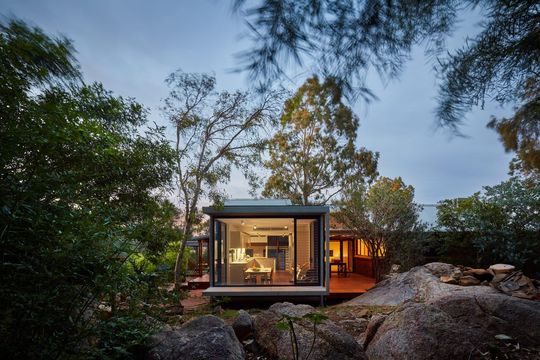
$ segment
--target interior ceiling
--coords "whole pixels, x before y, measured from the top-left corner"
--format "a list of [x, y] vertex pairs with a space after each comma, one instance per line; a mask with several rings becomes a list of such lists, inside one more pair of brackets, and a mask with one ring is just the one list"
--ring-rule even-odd
[[255, 226], [260, 227], [277, 227], [292, 226], [294, 222], [292, 218], [249, 218], [245, 219], [217, 219], [229, 225], [236, 225], [246, 227], [251, 227]]
[[223, 222], [253, 236], [276, 235], [285, 236], [290, 234], [294, 225], [294, 220], [291, 218], [250, 218], [244, 219], [217, 219]]

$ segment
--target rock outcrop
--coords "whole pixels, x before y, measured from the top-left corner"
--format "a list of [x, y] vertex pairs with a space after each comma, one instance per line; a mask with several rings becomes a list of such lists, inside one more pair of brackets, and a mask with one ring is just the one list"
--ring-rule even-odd
[[366, 305], [389, 306], [396, 306], [408, 301], [416, 301], [420, 302], [435, 298], [452, 294], [461, 294], [498, 293], [498, 291], [486, 286], [479, 286], [475, 288], [467, 287], [441, 282], [440, 277], [445, 276], [450, 276], [459, 269], [453, 265], [441, 263], [431, 263], [424, 266], [416, 267], [406, 272], [398, 274], [388, 279], [381, 282], [366, 293], [348, 302], [346, 305]]
[[177, 328], [166, 329], [151, 336], [148, 342], [148, 349], [144, 357], [147, 360], [209, 360], [226, 359], [239, 360], [244, 359], [245, 355], [242, 345], [238, 340], [233, 330], [230, 326], [225, 324], [223, 320], [211, 315], [206, 315], [195, 319]]
[[367, 332], [364, 345], [369, 359], [409, 359], [412, 353], [415, 359], [455, 359], [468, 358], [476, 351], [481, 351], [497, 341], [496, 336], [504, 334], [508, 339], [514, 339], [523, 346], [540, 346], [540, 307], [536, 302], [511, 297], [501, 294], [481, 294], [477, 295], [463, 294], [458, 295], [452, 294], [424, 303], [410, 302], [401, 306], [395, 311], [382, 319], [378, 316], [371, 320], [368, 329], [374, 327], [376, 331]]
[[[313, 307], [306, 305], [294, 305], [290, 303], [276, 303], [267, 310], [260, 313], [254, 318], [255, 330], [255, 338], [259, 346], [271, 357], [283, 359], [293, 359], [290, 335], [287, 330], [280, 330], [276, 325], [285, 315], [293, 317], [300, 318], [315, 311]], [[330, 320], [325, 320], [317, 326], [317, 337], [309, 360], [326, 359], [366, 359], [363, 350], [356, 340], [350, 334]], [[313, 325], [310, 321], [304, 319], [295, 321], [294, 328], [298, 343], [300, 358], [306, 358], [312, 344], [314, 332]]]
[[500, 294], [449, 295], [428, 301], [427, 304], [441, 310], [450, 316], [461, 329], [468, 329], [472, 328], [480, 330], [485, 335], [491, 338], [498, 334], [505, 334], [517, 340], [522, 344], [535, 346], [540, 345], [540, 302], [522, 299], [498, 293]]
[[383, 319], [382, 324], [380, 318], [375, 319], [378, 323], [375, 332], [371, 337], [366, 339], [366, 353], [370, 359], [467, 359], [474, 345], [469, 342], [470, 335], [477, 336], [477, 331], [463, 331], [447, 313], [434, 307], [418, 303], [408, 303]]
[[[396, 305], [396, 309], [389, 314], [372, 316], [360, 341], [364, 348], [369, 359], [447, 359], [478, 358], [500, 346], [504, 350], [519, 351], [524, 346], [532, 347], [535, 351], [540, 351], [540, 302], [520, 298], [502, 293], [492, 286], [483, 286], [477, 285], [463, 286], [441, 282], [447, 277], [459, 281], [463, 279], [475, 284], [490, 282], [487, 278], [494, 278], [493, 274], [487, 270], [458, 268], [452, 265], [439, 263], [432, 263], [412, 269], [382, 282], [378, 286], [346, 304], [351, 306]], [[504, 341], [513, 345], [505, 345]]]
[[149, 349], [145, 354], [146, 360], [207, 359], [226, 359], [263, 358], [293, 359], [290, 331], [277, 324], [287, 317], [293, 318], [300, 359], [305, 359], [310, 352], [309, 360], [332, 359], [467, 359], [499, 358], [522, 359], [540, 358], [540, 301], [533, 300], [538, 294], [538, 282], [507, 266], [497, 266], [497, 270], [465, 268], [443, 263], [430, 263], [390, 277], [359, 297], [336, 307], [323, 310], [332, 320], [326, 319], [316, 326], [305, 316], [317, 312], [313, 306], [278, 303], [252, 317], [247, 312], [240, 310], [231, 327], [222, 320], [212, 315], [199, 317], [179, 327], [165, 326], [149, 340]]
[[356, 339], [358, 340], [365, 332], [367, 328], [369, 321], [365, 318], [352, 318], [354, 319], [349, 319], [338, 321], [337, 325], [344, 329]]

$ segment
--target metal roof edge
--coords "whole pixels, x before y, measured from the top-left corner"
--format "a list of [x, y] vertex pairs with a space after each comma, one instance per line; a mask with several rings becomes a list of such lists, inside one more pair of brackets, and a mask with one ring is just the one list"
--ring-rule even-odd
[[328, 205], [291, 205], [275, 206], [269, 205], [271, 206], [226, 206], [217, 209], [213, 207], [203, 207], [203, 213], [210, 215], [232, 215], [241, 214], [250, 215], [248, 214], [257, 215], [262, 215], [273, 214], [277, 215], [281, 214], [286, 215], [299, 214], [297, 215], [308, 214], [327, 214], [331, 211]]

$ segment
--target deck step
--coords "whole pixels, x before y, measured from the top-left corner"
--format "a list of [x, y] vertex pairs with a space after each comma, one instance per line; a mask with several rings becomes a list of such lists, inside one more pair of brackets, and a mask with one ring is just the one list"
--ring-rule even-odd
[[326, 296], [328, 293], [326, 288], [322, 286], [225, 286], [221, 287], [210, 287], [203, 292], [203, 295], [208, 296], [266, 296], [264, 297], [273, 296]]

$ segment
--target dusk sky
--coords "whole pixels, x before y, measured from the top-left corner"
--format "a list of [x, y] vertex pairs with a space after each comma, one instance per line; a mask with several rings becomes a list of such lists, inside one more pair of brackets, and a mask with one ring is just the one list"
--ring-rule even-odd
[[[229, 1], [206, 0], [190, 1], [148, 1], [0, 0], [0, 13], [4, 16], [14, 16], [40, 27], [49, 33], [65, 35], [73, 40], [85, 81], [100, 81], [109, 89], [120, 95], [135, 98], [151, 110], [150, 119], [164, 125], [159, 109], [160, 105], [168, 90], [163, 81], [168, 74], [179, 68], [187, 72], [213, 72], [216, 76], [219, 89], [249, 88], [246, 74], [230, 72], [237, 65], [234, 54], [249, 47], [249, 42], [239, 37], [247, 30], [241, 17], [231, 14]], [[369, 85], [379, 99], [367, 106], [360, 102], [353, 105], [361, 123], [358, 144], [380, 153], [379, 171], [381, 175], [392, 177], [401, 176], [405, 182], [416, 187], [416, 202], [431, 204], [446, 198], [467, 196], [487, 185], [494, 185], [506, 179], [511, 154], [506, 154], [495, 132], [485, 127], [491, 115], [509, 115], [510, 109], [503, 110], [496, 104], [488, 103], [484, 110], [477, 109], [469, 114], [461, 130], [467, 137], [454, 137], [446, 130], [436, 128], [434, 114], [437, 85], [432, 63], [418, 48], [399, 79], [383, 86], [376, 76], [370, 77]], [[450, 42], [451, 47], [462, 44], [465, 38], [478, 30], [479, 15], [472, 13], [461, 23]], [[235, 177], [225, 188], [231, 198], [249, 197], [246, 183]], [[310, 72], [306, 70], [294, 78], [296, 83], [287, 83], [293, 91]]]

